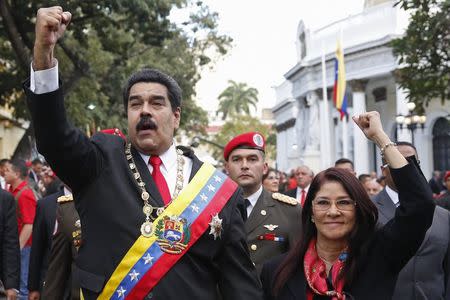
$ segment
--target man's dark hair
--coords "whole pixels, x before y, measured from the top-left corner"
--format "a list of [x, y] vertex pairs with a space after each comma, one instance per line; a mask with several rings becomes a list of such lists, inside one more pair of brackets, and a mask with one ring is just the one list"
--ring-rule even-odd
[[408, 146], [414, 149], [414, 150], [417, 154], [417, 150], [416, 148], [412, 143], [405, 141], [399, 141], [395, 144], [397, 144], [397, 146]]
[[4, 158], [6, 159], [1, 159], [0, 162], [0, 167], [4, 166], [6, 163], [10, 163], [11, 161], [12, 160], [8, 159]]
[[358, 180], [362, 183], [363, 183], [367, 180], [370, 180], [371, 178], [372, 177], [368, 174], [362, 174], [358, 176]]
[[28, 175], [28, 173], [29, 171], [25, 161], [20, 159], [15, 159], [10, 162], [12, 166], [12, 170], [15, 172], [18, 172], [21, 179], [25, 179]]
[[170, 76], [158, 70], [154, 69], [145, 68], [136, 72], [129, 77], [123, 91], [123, 100], [125, 111], [127, 113], [129, 95], [131, 87], [135, 84], [141, 82], [147, 82], [158, 83], [163, 85], [167, 88], [168, 92], [168, 97], [171, 103], [172, 111], [176, 111], [176, 108], [181, 107], [182, 95], [182, 91], [180, 87], [176, 81]]
[[32, 162], [33, 167], [34, 166], [38, 164], [44, 164], [42, 162], [39, 158], [35, 158]]
[[354, 164], [352, 160], [345, 158], [341, 158], [339, 159], [335, 162], [335, 166], [341, 164], [350, 163], [352, 167], [353, 168], [354, 168]]

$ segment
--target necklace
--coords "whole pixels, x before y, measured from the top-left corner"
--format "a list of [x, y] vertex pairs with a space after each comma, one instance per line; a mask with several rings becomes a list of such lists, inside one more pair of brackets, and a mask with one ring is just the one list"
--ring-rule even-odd
[[143, 212], [146, 218], [140, 229], [142, 235], [147, 238], [151, 236], [153, 232], [153, 225], [151, 221], [155, 219], [152, 214], [156, 209], [156, 215], [158, 216], [162, 214], [167, 207], [171, 204], [174, 199], [176, 199], [180, 191], [182, 190], [184, 181], [183, 172], [184, 161], [182, 156], [183, 152], [179, 149], [176, 150], [177, 158], [177, 172], [175, 188], [171, 199], [168, 203], [161, 207], [152, 206], [148, 201], [150, 196], [145, 187], [145, 182], [143, 182], [142, 177], [139, 172], [133, 157], [131, 153], [131, 144], [127, 143], [125, 151], [126, 157], [131, 171], [134, 177], [141, 192], [141, 198], [144, 203]]

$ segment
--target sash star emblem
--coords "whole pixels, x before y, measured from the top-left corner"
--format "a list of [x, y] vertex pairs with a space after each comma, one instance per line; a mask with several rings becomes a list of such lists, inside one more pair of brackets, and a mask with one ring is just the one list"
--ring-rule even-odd
[[222, 179], [217, 175], [215, 175], [214, 178], [215, 181], [218, 182], [222, 182]]
[[209, 234], [213, 235], [215, 241], [219, 236], [219, 238], [221, 237], [222, 227], [222, 218], [221, 220], [218, 216], [218, 213], [216, 213], [216, 214], [212, 216], [211, 222], [209, 223], [210, 227], [210, 231]]
[[199, 195], [201, 196], [200, 197], [202, 201], [207, 201], [208, 197], [203, 193]]
[[144, 258], [143, 256], [144, 262], [145, 265], [149, 263], [152, 264], [152, 260], [155, 258], [149, 255], [151, 254], [147, 253], [147, 254]]
[[193, 212], [198, 213], [199, 212], [199, 208], [196, 204], [192, 204], [190, 207], [192, 211]]
[[139, 273], [137, 273], [136, 270], [133, 269], [132, 273], [129, 274], [131, 282], [132, 281], [137, 280], [139, 275], [141, 274]]
[[118, 294], [118, 298], [120, 298], [124, 297], [124, 295], [126, 291], [122, 286], [121, 286], [117, 292]]
[[215, 191], [215, 187], [213, 185], [209, 184], [207, 187], [209, 191], [213, 191], [214, 192]]

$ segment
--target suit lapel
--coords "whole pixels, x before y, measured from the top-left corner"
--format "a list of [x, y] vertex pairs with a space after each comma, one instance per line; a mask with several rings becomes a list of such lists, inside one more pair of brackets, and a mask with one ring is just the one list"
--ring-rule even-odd
[[385, 189], [384, 189], [376, 196], [375, 201], [377, 205], [379, 211], [382, 216], [386, 219], [385, 223], [394, 218], [396, 208], [393, 202], [387, 193]]
[[137, 150], [133, 147], [131, 147], [131, 151], [138, 170], [141, 176], [143, 181], [146, 185], [146, 188], [150, 195], [149, 202], [154, 205], [159, 206], [164, 206], [164, 203], [157, 187], [153, 180], [146, 163], [143, 160], [141, 156]]
[[[263, 189], [262, 193], [258, 199], [255, 206], [252, 211], [245, 224], [247, 234], [251, 233], [254, 229], [264, 222], [270, 215], [272, 210], [269, 208], [275, 205], [272, 200], [270, 194]], [[263, 210], [266, 212], [264, 216], [261, 212]]]

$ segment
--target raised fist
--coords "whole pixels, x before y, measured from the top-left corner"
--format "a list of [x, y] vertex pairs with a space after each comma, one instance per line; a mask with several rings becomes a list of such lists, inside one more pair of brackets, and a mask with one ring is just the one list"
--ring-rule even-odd
[[71, 19], [71, 15], [70, 12], [64, 12], [61, 6], [53, 6], [55, 7], [44, 8], [40, 8], [37, 13], [35, 32], [36, 35], [35, 40], [33, 60], [33, 66], [35, 70], [46, 69], [52, 67], [53, 61], [53, 51], [57, 42], [63, 35], [65, 30]]

